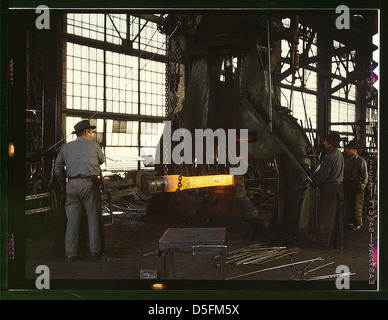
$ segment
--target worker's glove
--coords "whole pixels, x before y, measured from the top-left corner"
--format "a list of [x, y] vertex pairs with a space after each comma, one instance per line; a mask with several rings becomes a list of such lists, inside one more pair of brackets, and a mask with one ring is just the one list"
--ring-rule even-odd
[[361, 183], [359, 187], [359, 194], [362, 194], [363, 193], [366, 186], [366, 184]]

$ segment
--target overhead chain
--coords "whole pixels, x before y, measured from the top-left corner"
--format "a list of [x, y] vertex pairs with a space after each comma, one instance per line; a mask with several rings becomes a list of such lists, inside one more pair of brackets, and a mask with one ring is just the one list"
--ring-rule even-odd
[[[165, 77], [165, 115], [166, 119], [169, 119], [169, 83], [170, 65], [171, 61], [170, 56], [170, 36], [166, 34], [166, 43], [165, 48], [166, 52]], [[165, 142], [163, 142], [164, 158], [164, 174], [168, 176], [167, 152], [167, 149], [165, 145]]]
[[[173, 97], [173, 106], [172, 108], [174, 120], [178, 124], [180, 131], [182, 128], [182, 124], [179, 118], [177, 111], [178, 101], [178, 97], [177, 92], [178, 94], [179, 85], [181, 74], [182, 55], [181, 40], [181, 34], [179, 31], [175, 38], [175, 59], [174, 68], [175, 70], [173, 78], [173, 87], [175, 91]], [[178, 185], [176, 191], [176, 193], [180, 192], [180, 188], [182, 187], [183, 161], [179, 166], [178, 177]], [[180, 151], [183, 152], [184, 148]]]
[[[182, 124], [177, 113], [179, 84], [181, 76], [181, 68], [183, 51], [181, 45], [181, 21], [178, 20], [174, 31], [170, 35], [166, 35], [166, 62], [165, 95], [166, 93], [165, 102], [165, 115], [167, 119], [171, 120], [171, 123], [176, 125], [182, 130]], [[180, 192], [182, 185], [183, 162], [179, 166], [178, 186], [175, 192]], [[168, 175], [167, 154], [166, 148], [164, 148], [164, 171], [165, 175]], [[170, 40], [174, 39], [174, 59], [171, 59], [171, 45]], [[169, 112], [169, 108], [171, 105], [171, 112]]]

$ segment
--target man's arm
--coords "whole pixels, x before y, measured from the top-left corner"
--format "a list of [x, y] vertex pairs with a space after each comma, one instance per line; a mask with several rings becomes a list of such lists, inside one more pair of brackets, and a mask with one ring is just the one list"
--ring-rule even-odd
[[362, 184], [366, 185], [368, 182], [368, 174], [367, 165], [366, 161], [362, 158], [360, 172], [360, 178], [361, 184]]
[[56, 178], [60, 186], [63, 187], [65, 186], [66, 174], [65, 169], [65, 165], [61, 151], [60, 151], [57, 156], [55, 163], [54, 169]]
[[323, 161], [319, 170], [313, 179], [312, 183], [311, 183], [313, 187], [318, 187], [328, 179], [331, 169], [331, 162], [327, 160], [329, 159], [327, 158]]
[[104, 163], [105, 161], [104, 155], [100, 146], [97, 142], [96, 145], [97, 144], [98, 160], [98, 161], [100, 165]]

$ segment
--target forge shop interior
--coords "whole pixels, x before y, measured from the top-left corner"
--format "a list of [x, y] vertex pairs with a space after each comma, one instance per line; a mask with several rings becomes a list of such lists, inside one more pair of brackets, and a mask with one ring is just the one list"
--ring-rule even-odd
[[[13, 273], [22, 274], [26, 282], [35, 283], [37, 266], [44, 265], [49, 268], [53, 287], [71, 288], [74, 281], [92, 283], [97, 288], [101, 280], [105, 288], [127, 283], [172, 283], [194, 280], [191, 286], [214, 280], [226, 287], [265, 286], [268, 280], [307, 286], [332, 284], [342, 265], [356, 288], [372, 288], [377, 278], [378, 212], [377, 208], [379, 119], [378, 98], [378, 12], [374, 10], [350, 10], [347, 21], [333, 10], [265, 11], [258, 10], [238, 11], [141, 12], [136, 10], [80, 11], [50, 9], [48, 22], [44, 20], [44, 11], [18, 10], [10, 13], [8, 36], [9, 44], [9, 109], [8, 238], [14, 245], [8, 253], [8, 271], [12, 282]], [[93, 138], [100, 146], [104, 156], [99, 183], [102, 228], [105, 244], [104, 254], [94, 260], [89, 255], [88, 221], [85, 213], [80, 228], [77, 260], [65, 261], [66, 193], [58, 187], [54, 169], [56, 157], [64, 145], [76, 139], [73, 126], [86, 119], [95, 127]], [[366, 161], [368, 176], [362, 207], [362, 224], [359, 229], [343, 221], [343, 249], [324, 249], [314, 246], [318, 228], [320, 189], [310, 182], [322, 161], [325, 139], [332, 131], [340, 134], [338, 150], [346, 157], [346, 146], [352, 141], [358, 144], [358, 155]]]

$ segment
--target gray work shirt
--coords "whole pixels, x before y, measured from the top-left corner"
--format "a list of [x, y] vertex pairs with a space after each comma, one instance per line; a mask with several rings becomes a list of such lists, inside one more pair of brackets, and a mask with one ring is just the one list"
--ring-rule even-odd
[[344, 181], [359, 181], [364, 184], [367, 184], [368, 180], [367, 164], [365, 160], [357, 154], [353, 159], [351, 159], [346, 155], [344, 155], [345, 164], [344, 175]]
[[104, 161], [104, 157], [100, 146], [97, 142], [88, 140], [82, 137], [78, 137], [77, 139], [64, 145], [59, 152], [55, 162], [55, 174], [59, 183], [64, 183], [66, 176], [73, 177], [80, 175], [87, 176], [96, 176], [100, 175], [100, 166]]
[[329, 151], [327, 155], [324, 159], [319, 170], [313, 178], [312, 186], [318, 187], [324, 183], [339, 182], [343, 182], [344, 174], [344, 158], [341, 152], [336, 148], [330, 151]]

